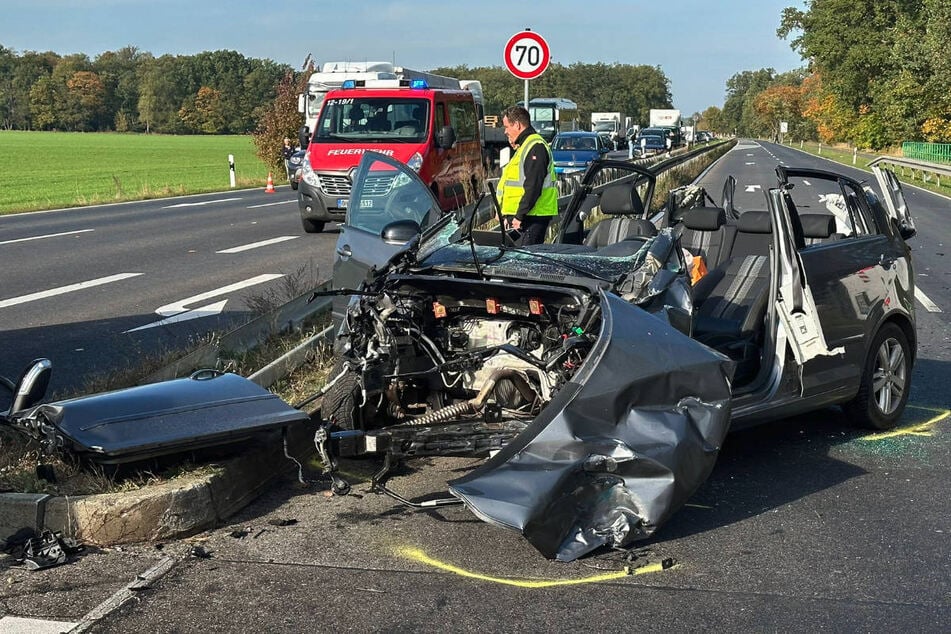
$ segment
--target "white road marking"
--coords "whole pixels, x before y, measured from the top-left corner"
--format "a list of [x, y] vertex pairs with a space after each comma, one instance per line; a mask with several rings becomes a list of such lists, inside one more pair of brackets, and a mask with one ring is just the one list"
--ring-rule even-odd
[[0, 308], [4, 308], [34, 301], [102, 285], [142, 275], [144, 273], [124, 273], [95, 279], [43, 291], [0, 301]]
[[283, 274], [263, 274], [252, 278], [161, 306], [154, 312], [167, 318], [125, 331], [132, 332], [183, 321], [219, 314], [223, 311], [228, 299], [192, 309], [187, 308], [189, 304], [197, 303], [252, 286], [268, 282], [283, 277]]
[[218, 251], [215, 253], [222, 254], [232, 254], [270, 245], [279, 243], [298, 238], [300, 236], [282, 236], [249, 244]]
[[281, 201], [269, 203], [260, 204], [247, 206], [246, 208], [249, 209], [286, 204], [293, 203], [297, 202], [294, 200], [287, 200], [285, 201]]
[[18, 617], [7, 615], [0, 618], [0, 631], [7, 632], [13, 634], [21, 633], [26, 634], [58, 634], [64, 632], [72, 631], [79, 623], [74, 622], [58, 621], [25, 617]]
[[804, 179], [803, 179], [802, 183], [806, 186], [811, 186], [811, 184], [808, 180]]
[[50, 234], [41, 235], [23, 238], [0, 241], [0, 245], [16, 243], [42, 239], [58, 237], [94, 231], [94, 229], [85, 229], [83, 230], [77, 230], [73, 231]]
[[745, 192], [754, 192], [758, 189], [762, 189], [760, 185], [746, 185], [745, 188]]
[[916, 286], [915, 291], [915, 296], [916, 298], [928, 312], [937, 313], [944, 312], [935, 303], [922, 292], [920, 288]]
[[162, 207], [162, 209], [180, 208], [182, 207], [201, 206], [225, 202], [231, 202], [241, 200], [243, 199], [239, 197], [237, 198], [232, 198], [220, 199], [205, 201], [189, 203], [181, 203]]
[[754, 162], [746, 162], [745, 165], [750, 166], [757, 164]]

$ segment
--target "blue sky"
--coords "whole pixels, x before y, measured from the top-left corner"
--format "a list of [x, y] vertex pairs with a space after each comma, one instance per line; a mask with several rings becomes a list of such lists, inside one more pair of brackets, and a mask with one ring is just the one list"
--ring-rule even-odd
[[420, 70], [465, 64], [472, 67], [502, 65], [503, 46], [511, 35], [527, 27], [544, 36], [552, 51], [552, 61], [564, 64], [604, 62], [659, 66], [670, 80], [675, 106], [687, 114], [723, 104], [726, 81], [736, 72], [771, 67], [780, 72], [803, 66], [799, 56], [775, 35], [784, 6], [803, 6], [802, 0], [611, 0], [519, 2], [511, 0], [442, 1], [418, 0], [362, 0], [357, 2], [316, 0], [0, 0], [0, 44], [18, 52], [51, 50], [60, 54], [85, 53], [93, 58], [100, 53], [130, 45], [155, 54], [192, 54], [207, 50], [230, 49], [249, 57], [267, 58], [299, 68], [309, 53], [319, 62], [346, 60], [393, 61]]

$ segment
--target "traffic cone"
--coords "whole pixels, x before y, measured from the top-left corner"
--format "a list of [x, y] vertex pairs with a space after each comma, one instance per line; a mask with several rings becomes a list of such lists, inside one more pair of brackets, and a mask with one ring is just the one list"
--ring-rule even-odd
[[266, 187], [264, 191], [267, 193], [275, 193], [276, 191], [273, 184], [272, 175], [269, 171], [268, 175]]

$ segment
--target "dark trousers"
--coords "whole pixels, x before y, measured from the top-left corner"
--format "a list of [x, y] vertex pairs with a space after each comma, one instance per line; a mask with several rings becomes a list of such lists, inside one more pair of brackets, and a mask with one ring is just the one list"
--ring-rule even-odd
[[521, 223], [521, 236], [519, 240], [519, 245], [523, 246], [543, 243], [545, 239], [548, 226], [552, 216], [526, 216]]

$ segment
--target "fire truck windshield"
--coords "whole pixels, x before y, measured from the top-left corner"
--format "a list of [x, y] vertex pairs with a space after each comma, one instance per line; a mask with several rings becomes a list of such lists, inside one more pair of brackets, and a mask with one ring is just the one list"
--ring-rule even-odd
[[356, 97], [352, 98], [333, 98], [325, 101], [314, 138], [315, 142], [363, 142], [374, 141], [391, 143], [398, 142], [417, 143], [428, 139], [429, 101], [422, 99], [388, 97]]

